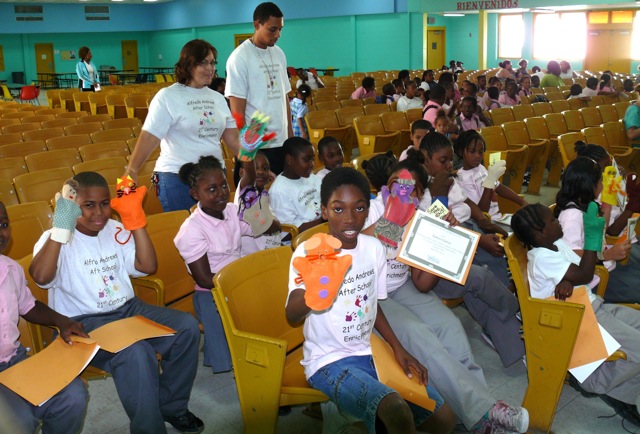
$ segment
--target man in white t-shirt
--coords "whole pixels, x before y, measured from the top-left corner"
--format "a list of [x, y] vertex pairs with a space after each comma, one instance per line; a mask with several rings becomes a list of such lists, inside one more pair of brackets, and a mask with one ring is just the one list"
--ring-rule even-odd
[[309, 71], [302, 68], [298, 68], [296, 72], [299, 78], [296, 84], [296, 89], [300, 87], [301, 84], [306, 84], [313, 90], [315, 90], [326, 87], [317, 74], [313, 73], [310, 74]]
[[277, 174], [282, 171], [284, 158], [282, 151], [282, 145], [287, 138], [293, 136], [290, 111], [287, 95], [292, 89], [287, 75], [287, 62], [284, 52], [275, 45], [281, 34], [284, 23], [283, 13], [274, 3], [266, 2], [257, 6], [253, 14], [254, 33], [253, 37], [245, 41], [232, 52], [227, 62], [227, 79], [225, 95], [230, 101], [231, 111], [242, 114], [247, 122], [255, 111], [260, 111], [270, 116], [269, 131], [277, 133], [275, 139], [262, 149], [269, 160], [272, 171]]

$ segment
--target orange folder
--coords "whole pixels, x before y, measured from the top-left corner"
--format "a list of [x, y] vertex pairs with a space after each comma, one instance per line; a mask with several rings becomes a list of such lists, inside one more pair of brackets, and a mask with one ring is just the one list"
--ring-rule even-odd
[[394, 353], [389, 344], [375, 334], [371, 334], [370, 344], [371, 343], [373, 357], [379, 381], [398, 392], [405, 400], [413, 403], [429, 411], [434, 411], [436, 402], [428, 396], [425, 385], [420, 384], [418, 375], [412, 375], [412, 379], [408, 378], [406, 374], [396, 360]]
[[94, 330], [90, 334], [91, 338], [99, 343], [101, 349], [114, 353], [118, 352], [141, 340], [173, 335], [176, 331], [139, 315], [137, 316], [123, 319], [102, 326]]

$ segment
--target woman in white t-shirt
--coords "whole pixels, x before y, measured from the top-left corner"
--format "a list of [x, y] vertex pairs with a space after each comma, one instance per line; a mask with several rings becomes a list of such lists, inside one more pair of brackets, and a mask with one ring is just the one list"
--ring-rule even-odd
[[188, 162], [196, 163], [201, 155], [214, 155], [219, 161], [224, 162], [221, 140], [223, 139], [233, 155], [237, 154], [239, 147], [238, 129], [225, 100], [223, 96], [207, 87], [215, 76], [217, 51], [211, 44], [203, 40], [197, 39], [189, 42], [182, 48], [180, 56], [175, 68], [177, 83], [160, 90], [150, 102], [149, 111], [125, 174], [136, 179], [138, 171], [155, 148], [160, 145], [161, 151], [154, 170], [154, 180], [158, 188], [158, 196], [164, 211], [189, 210], [195, 203], [189, 192], [189, 187], [181, 181], [178, 175], [180, 167]]
[[95, 91], [95, 87], [99, 85], [98, 71], [93, 62], [92, 61], [92, 54], [89, 47], [84, 46], [79, 49], [78, 55], [80, 59], [76, 67], [76, 72], [80, 81], [79, 86], [82, 92], [91, 92]]

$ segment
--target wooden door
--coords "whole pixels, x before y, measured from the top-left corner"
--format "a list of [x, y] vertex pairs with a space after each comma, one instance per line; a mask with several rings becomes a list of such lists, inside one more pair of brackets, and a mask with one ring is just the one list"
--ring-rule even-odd
[[598, 30], [589, 30], [587, 40], [587, 55], [585, 59], [585, 69], [592, 71], [598, 71], [611, 70], [615, 72], [623, 72], [627, 73], [630, 71], [631, 37], [631, 29], [600, 29]]
[[427, 32], [427, 48], [426, 52], [427, 56], [427, 69], [440, 69], [445, 63], [445, 42], [446, 38], [444, 29], [433, 30], [429, 29]]
[[35, 44], [36, 68], [36, 73], [55, 73], [54, 55], [53, 44], [51, 43], [43, 43], [39, 44]]
[[0, 45], [0, 72], [4, 71], [5, 69], [4, 56], [3, 51], [3, 47], [4, 46]]
[[138, 71], [138, 48], [136, 40], [121, 40], [122, 54], [122, 70], [132, 70], [136, 72]]

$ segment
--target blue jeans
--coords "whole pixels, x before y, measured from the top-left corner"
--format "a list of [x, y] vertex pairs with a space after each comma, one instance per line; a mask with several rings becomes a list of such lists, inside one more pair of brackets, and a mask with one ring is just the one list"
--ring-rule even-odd
[[[83, 424], [88, 398], [88, 390], [80, 378], [75, 378], [72, 382], [41, 406], [34, 406], [3, 385], [0, 385], [0, 433], [24, 433], [35, 432], [41, 419], [42, 421], [42, 434], [62, 434], [79, 432]], [[20, 345], [16, 355], [6, 362], [0, 364], [0, 372], [28, 358], [25, 348]]]
[[[377, 409], [382, 399], [395, 391], [379, 381], [374, 365], [372, 356], [352, 356], [337, 361], [324, 366], [316, 371], [308, 380], [309, 384], [314, 388], [323, 392], [335, 403], [339, 411], [364, 421], [370, 434], [375, 432]], [[407, 402], [413, 414], [416, 426], [421, 426], [433, 413], [414, 404]], [[435, 412], [440, 408], [444, 401], [437, 391], [429, 385], [426, 387], [429, 397], [436, 401]]]
[[213, 374], [230, 371], [233, 367], [229, 349], [220, 315], [213, 299], [211, 291], [202, 291], [196, 290], [193, 297], [193, 303], [195, 312], [198, 319], [203, 325], [204, 329], [204, 345], [203, 349], [204, 357], [204, 365], [212, 367]]
[[[175, 335], [139, 341], [116, 354], [102, 350], [98, 351], [91, 364], [112, 374], [116, 389], [125, 410], [130, 419], [130, 431], [138, 433], [166, 433], [164, 417], [182, 416], [188, 409], [188, 404], [197, 369], [200, 332], [196, 319], [190, 314], [172, 309], [147, 304], [134, 297], [115, 310], [101, 314], [91, 314], [75, 317], [74, 320], [81, 322], [88, 333], [103, 325], [122, 319], [138, 315], [172, 328], [177, 331]], [[156, 352], [162, 356], [162, 373], [159, 373]]]
[[190, 196], [190, 187], [181, 181], [178, 174], [167, 172], [156, 172], [158, 179], [158, 197], [164, 211], [189, 210], [197, 202]]

